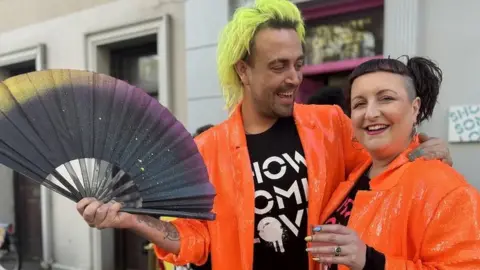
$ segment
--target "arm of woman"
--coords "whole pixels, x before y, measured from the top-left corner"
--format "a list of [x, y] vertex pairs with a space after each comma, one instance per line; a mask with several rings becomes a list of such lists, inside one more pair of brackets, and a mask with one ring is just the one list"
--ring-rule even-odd
[[[318, 227], [322, 233], [307, 237], [306, 241], [329, 243], [329, 245], [319, 246], [306, 249], [314, 255], [314, 259], [320, 263], [345, 265], [354, 270], [371, 269], [402, 270], [447, 269], [480, 269], [480, 196], [477, 190], [470, 186], [463, 185], [448, 193], [439, 203], [432, 213], [428, 214], [432, 219], [424, 226], [417, 226], [418, 230], [413, 229], [412, 240], [419, 240], [414, 259], [410, 260], [384, 254], [369, 247], [359, 238], [355, 231], [347, 227], [339, 225], [324, 225]], [[342, 249], [336, 250], [339, 246]], [[343, 269], [341, 265], [338, 269]]]
[[389, 256], [386, 256], [386, 269], [474, 269], [480, 269], [480, 197], [478, 192], [474, 187], [468, 186], [461, 186], [447, 194], [439, 204], [433, 214], [431, 220], [428, 224], [423, 234], [417, 236], [423, 238], [416, 260], [411, 261]]

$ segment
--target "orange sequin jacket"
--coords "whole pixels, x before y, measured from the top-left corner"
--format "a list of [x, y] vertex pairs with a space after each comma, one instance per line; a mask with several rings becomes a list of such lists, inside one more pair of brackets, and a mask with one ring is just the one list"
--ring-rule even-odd
[[[464, 178], [450, 166], [436, 160], [428, 161], [420, 159], [410, 163], [406, 155], [419, 144], [414, 141], [408, 149], [393, 161], [385, 172], [370, 180], [371, 191], [358, 191], [355, 199], [348, 224], [366, 244], [385, 254], [387, 270], [414, 269], [480, 269], [480, 199], [478, 191], [466, 182]], [[364, 164], [356, 168], [346, 181], [341, 183], [333, 195], [321, 218], [322, 223], [331, 215], [345, 198], [351, 188], [361, 175], [372, 164], [369, 158]], [[341, 265], [338, 269], [349, 269]]]
[[[204, 264], [210, 251], [213, 270], [251, 270], [253, 263], [254, 233], [254, 182], [239, 105], [229, 119], [199, 136], [196, 140], [207, 167], [210, 178], [216, 189], [217, 195], [214, 203], [215, 221], [205, 222], [195, 220], [179, 219], [172, 222], [178, 229], [181, 239], [179, 255], [169, 254], [155, 246], [156, 255], [161, 259], [180, 266], [187, 263]], [[293, 114], [304, 150], [308, 173], [308, 195], [309, 199], [308, 214], [308, 225], [317, 225], [322, 211], [328, 202], [334, 190], [356, 166], [366, 160], [366, 154], [352, 143], [352, 134], [350, 121], [338, 106], [301, 105], [296, 103]], [[317, 269], [319, 265], [311, 260], [310, 269]]]

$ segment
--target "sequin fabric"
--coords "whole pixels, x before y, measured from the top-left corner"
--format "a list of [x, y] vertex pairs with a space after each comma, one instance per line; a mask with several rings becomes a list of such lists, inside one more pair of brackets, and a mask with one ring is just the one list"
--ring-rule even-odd
[[[198, 136], [196, 140], [208, 169], [209, 175], [217, 193], [214, 205], [214, 211], [217, 216], [215, 221], [203, 222], [192, 220], [178, 219], [173, 222], [179, 231], [181, 238], [181, 247], [179, 256], [166, 253], [157, 247], [155, 249], [159, 258], [177, 265], [188, 263], [203, 264], [206, 260], [209, 252], [211, 252], [213, 270], [251, 270], [253, 262], [254, 220], [254, 184], [240, 109], [240, 104], [228, 120]], [[309, 198], [308, 217], [309, 228], [313, 225], [318, 225], [320, 215], [338, 184], [346, 179], [347, 175], [358, 165], [366, 159], [366, 153], [352, 144], [352, 133], [350, 121], [337, 106], [296, 105], [294, 109], [294, 118], [304, 149], [308, 172], [308, 194]], [[319, 264], [311, 260], [310, 270], [319, 269]]]
[[[386, 269], [480, 269], [480, 201], [479, 192], [451, 167], [437, 160], [427, 161], [420, 158], [413, 162], [408, 162], [408, 153], [415, 147], [419, 145], [415, 142], [393, 162], [385, 172], [371, 180], [371, 191], [362, 191], [357, 193], [348, 226], [353, 228], [364, 242], [382, 252], [386, 255]], [[340, 184], [322, 215], [321, 220], [324, 221], [343, 199], [355, 182], [370, 164], [371, 161], [367, 161], [350, 175], [347, 181]], [[341, 265], [338, 269], [348, 269]]]

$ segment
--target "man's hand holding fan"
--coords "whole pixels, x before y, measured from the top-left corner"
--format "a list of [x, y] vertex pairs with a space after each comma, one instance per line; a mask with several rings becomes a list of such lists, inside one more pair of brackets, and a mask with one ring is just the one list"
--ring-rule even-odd
[[206, 167], [191, 135], [179, 121], [161, 104], [142, 90], [125, 82], [106, 75], [83, 71], [67, 70], [47, 70], [15, 76], [0, 83], [0, 162], [14, 170], [77, 203], [78, 210], [90, 226], [98, 228], [129, 228], [164, 248], [175, 253], [179, 248], [178, 234], [172, 224], [157, 220], [157, 216], [166, 216], [207, 220], [213, 220], [216, 214], [212, 213], [215, 190], [208, 178]]

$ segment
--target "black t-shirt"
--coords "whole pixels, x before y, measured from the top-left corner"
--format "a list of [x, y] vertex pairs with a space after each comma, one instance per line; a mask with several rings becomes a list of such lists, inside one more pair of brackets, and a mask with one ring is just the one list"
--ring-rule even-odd
[[345, 226], [347, 226], [356, 195], [359, 190], [370, 190], [369, 179], [368, 174], [364, 173], [352, 188], [342, 203], [337, 209], [334, 213], [333, 212], [324, 224], [339, 224]]
[[279, 119], [270, 129], [263, 133], [254, 135], [247, 135], [247, 142], [254, 180], [255, 190], [254, 265], [253, 270], [286, 269], [293, 269], [304, 270], [308, 269], [308, 255], [306, 251], [306, 243], [304, 239], [307, 233], [308, 184], [306, 163], [302, 146], [293, 117]]
[[[345, 226], [347, 226], [353, 207], [355, 198], [358, 191], [363, 190], [370, 190], [370, 179], [368, 176], [368, 169], [354, 185], [342, 203], [337, 209], [334, 213], [333, 212], [324, 224], [339, 224]], [[385, 257], [383, 254], [368, 246], [367, 245], [366, 264], [364, 269], [377, 270], [383, 270], [385, 266]], [[338, 266], [335, 264], [327, 266], [327, 270], [337, 270]]]

